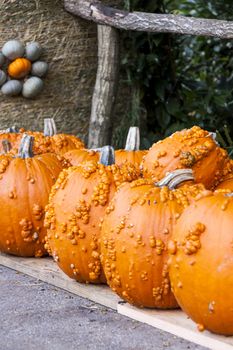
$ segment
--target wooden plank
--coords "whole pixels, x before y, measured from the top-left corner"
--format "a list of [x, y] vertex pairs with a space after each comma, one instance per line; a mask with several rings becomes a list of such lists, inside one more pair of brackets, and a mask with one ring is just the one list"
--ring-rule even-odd
[[100, 285], [82, 284], [75, 281], [71, 279], [60, 270], [56, 264], [50, 257], [38, 259], [32, 258], [24, 258], [11, 256], [0, 253], [0, 264], [7, 267], [21, 272], [63, 289], [77, 295], [88, 299], [99, 304], [103, 305], [112, 309], [117, 310], [117, 304], [121, 299], [114, 293], [105, 285]]
[[14, 257], [0, 253], [0, 265], [2, 265], [21, 272], [61, 288], [74, 294], [118, 311], [118, 313], [138, 321], [160, 329], [210, 349], [215, 350], [233, 350], [233, 337], [226, 337], [212, 334], [207, 331], [201, 333], [197, 331], [196, 324], [192, 321], [180, 310], [159, 310], [139, 309], [130, 305], [125, 303], [106, 286], [102, 285], [80, 284], [66, 276], [58, 267], [51, 258], [43, 258], [39, 259]]
[[199, 332], [195, 323], [191, 320], [180, 310], [159, 310], [139, 309], [128, 304], [123, 304], [119, 303], [117, 308], [118, 313], [136, 320], [147, 324], [160, 329], [197, 344], [213, 350], [233, 350], [233, 337], [227, 337], [213, 334], [207, 331]]

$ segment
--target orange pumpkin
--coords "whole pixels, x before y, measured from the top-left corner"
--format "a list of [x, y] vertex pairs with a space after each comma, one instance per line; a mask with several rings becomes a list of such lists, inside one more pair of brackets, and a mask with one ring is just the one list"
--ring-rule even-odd
[[63, 134], [57, 134], [57, 131], [55, 123], [53, 119], [54, 118], [48, 118], [44, 119], [44, 134], [47, 144], [49, 144], [49, 151], [52, 152], [62, 155], [63, 155], [70, 150], [84, 148], [84, 143], [77, 137], [73, 135]]
[[81, 149], [73, 149], [69, 151], [64, 154], [64, 158], [68, 160], [71, 164], [71, 165], [76, 166], [83, 162], [88, 161], [93, 161], [98, 162], [100, 154], [100, 153], [96, 151], [83, 148], [84, 149], [79, 148]]
[[173, 292], [179, 304], [182, 308], [198, 325], [199, 330], [207, 329], [215, 333], [227, 335], [233, 335], [233, 300], [232, 296], [233, 292], [233, 234], [232, 230], [233, 222], [233, 199], [230, 194], [214, 193], [210, 192], [200, 197], [197, 201], [185, 209], [177, 223], [173, 231], [173, 238], [169, 245], [169, 251], [171, 255], [169, 271]]
[[[169, 309], [174, 308], [178, 306], [170, 287], [170, 282], [168, 274], [168, 258], [167, 249], [168, 241], [171, 237], [174, 225], [183, 210], [196, 195], [205, 188], [201, 185], [186, 185], [179, 189], [171, 191], [166, 185], [162, 188], [155, 186], [151, 179], [140, 179], [130, 183], [123, 184], [118, 190], [107, 209], [102, 225], [101, 234], [101, 259], [108, 284], [121, 298], [134, 305], [141, 307]], [[185, 176], [185, 180], [193, 179], [193, 176]], [[182, 175], [180, 179], [177, 183], [183, 183]]]
[[17, 153], [22, 136], [19, 129], [16, 127], [14, 126], [7, 129], [3, 130], [0, 131], [0, 154], [6, 153], [4, 152], [6, 151], [4, 148], [4, 143], [1, 142], [8, 140], [11, 146], [11, 149], [15, 149], [15, 153]]
[[143, 150], [139, 150], [140, 146], [140, 132], [138, 127], [130, 127], [127, 137], [125, 148], [124, 150], [120, 149], [115, 151], [115, 160], [116, 164], [120, 165], [124, 163], [125, 162], [130, 162], [134, 164], [139, 166], [143, 158], [147, 152], [148, 151]]
[[0, 237], [0, 251], [11, 254], [21, 256], [41, 256], [47, 254], [44, 246], [44, 242], [46, 230], [43, 223], [45, 206], [48, 202], [49, 192], [62, 168], [60, 163], [55, 154], [47, 154], [34, 157], [32, 153], [32, 137], [25, 135], [22, 140], [19, 153], [17, 157], [13, 157], [9, 154], [0, 156], [0, 204], [1, 208], [0, 227], [1, 234]]
[[223, 175], [220, 180], [218, 185], [214, 188], [217, 190], [224, 189], [233, 190], [233, 161], [232, 159], [228, 159], [225, 164], [223, 168]]
[[[58, 155], [62, 155], [68, 151], [72, 149], [76, 149], [83, 148], [84, 146], [83, 142], [77, 137], [73, 135], [60, 134], [56, 134], [57, 131], [55, 123], [52, 118], [47, 118], [49, 119], [44, 119], [44, 134], [41, 132], [28, 130], [27, 134], [34, 137], [33, 150], [34, 154], [52, 153], [56, 153]], [[14, 151], [16, 154], [18, 151], [19, 145], [24, 129], [16, 129], [10, 128], [1, 133], [0, 134], [0, 140], [5, 139], [9, 140], [12, 146], [12, 152]], [[0, 141], [0, 152], [3, 152], [2, 146]]]
[[30, 61], [28, 59], [24, 58], [18, 58], [9, 64], [8, 69], [8, 74], [13, 78], [19, 79], [23, 78], [31, 71], [31, 67], [32, 65]]
[[167, 172], [182, 168], [190, 168], [193, 170], [196, 182], [203, 183], [208, 190], [214, 188], [221, 178], [223, 166], [227, 158], [227, 152], [219, 147], [213, 138], [211, 134], [197, 126], [177, 132], [163, 140], [158, 142], [153, 145], [145, 156], [142, 165], [144, 177], [151, 177], [156, 182], [163, 178]]
[[[87, 162], [63, 171], [60, 175], [56, 183], [53, 187], [50, 196], [49, 205], [47, 206], [45, 223], [48, 230], [46, 246], [50, 253], [63, 271], [72, 278], [80, 282], [105, 283], [105, 278], [100, 261], [100, 221], [108, 204], [117, 188], [123, 181], [131, 181], [135, 179], [139, 176], [139, 172], [131, 164], [127, 164], [121, 167], [114, 165], [110, 165], [113, 161], [110, 149], [106, 146], [107, 148], [103, 147], [100, 164], [93, 162]], [[109, 159], [103, 160], [103, 157], [109, 157]]]

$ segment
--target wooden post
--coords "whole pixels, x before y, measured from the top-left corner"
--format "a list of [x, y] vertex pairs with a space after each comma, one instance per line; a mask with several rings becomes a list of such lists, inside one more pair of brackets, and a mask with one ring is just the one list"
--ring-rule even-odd
[[98, 66], [95, 86], [92, 101], [91, 117], [89, 126], [88, 147], [90, 148], [94, 148], [103, 146], [107, 144], [111, 144], [112, 128], [112, 119], [114, 106], [117, 92], [119, 64], [119, 40], [118, 31], [111, 27], [103, 25], [98, 25]]

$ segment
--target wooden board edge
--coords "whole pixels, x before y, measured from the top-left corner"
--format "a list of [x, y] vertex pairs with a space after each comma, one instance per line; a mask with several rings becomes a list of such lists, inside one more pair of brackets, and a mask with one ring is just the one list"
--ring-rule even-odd
[[[167, 316], [167, 320], [159, 316], [160, 310], [157, 316], [151, 315], [150, 311], [144, 310], [139, 309], [128, 304], [118, 303], [118, 307], [117, 310], [119, 314], [126, 316], [130, 318], [149, 325], [162, 330], [189, 341], [205, 347], [212, 350], [233, 350], [233, 346], [227, 342], [227, 337], [220, 336], [212, 334], [206, 331], [203, 333], [197, 331], [195, 323], [191, 319], [188, 320], [186, 315], [182, 312], [180, 312], [180, 316], [182, 314], [186, 323], [192, 323], [195, 328], [193, 329], [189, 329], [183, 326], [173, 323]], [[172, 313], [175, 311], [171, 311]]]

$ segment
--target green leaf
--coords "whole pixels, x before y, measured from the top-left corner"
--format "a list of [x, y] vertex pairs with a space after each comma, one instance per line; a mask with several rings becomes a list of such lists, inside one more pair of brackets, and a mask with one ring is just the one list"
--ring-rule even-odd
[[166, 108], [168, 113], [172, 115], [177, 115], [175, 114], [179, 111], [180, 107], [179, 101], [175, 98], [170, 98], [166, 103]]

